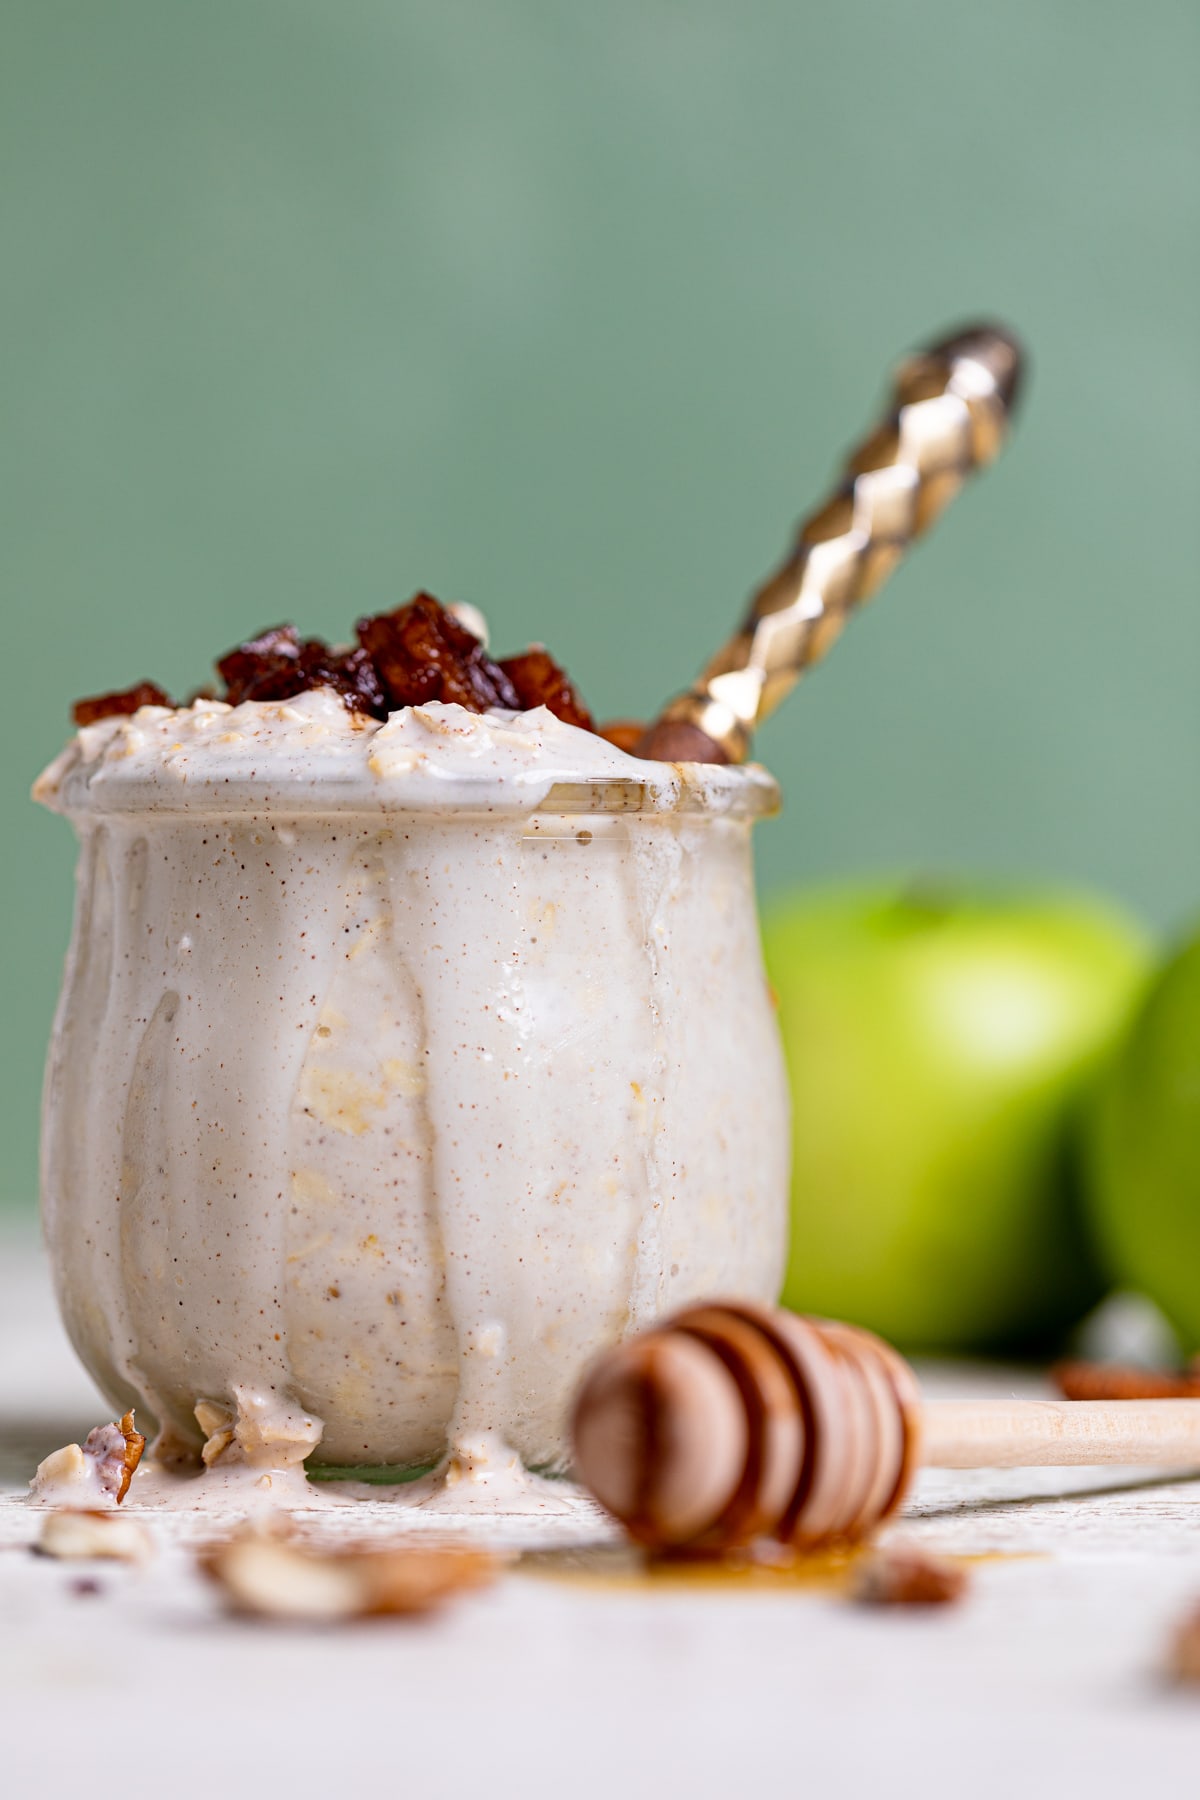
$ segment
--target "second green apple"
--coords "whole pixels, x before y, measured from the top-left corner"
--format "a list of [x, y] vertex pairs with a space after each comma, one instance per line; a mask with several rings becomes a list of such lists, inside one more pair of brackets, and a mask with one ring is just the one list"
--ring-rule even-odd
[[792, 1246], [783, 1301], [795, 1309], [854, 1320], [909, 1348], [969, 1350], [1042, 1343], [1075, 1319], [1102, 1293], [1102, 1282], [1077, 1217], [1070, 1130], [1077, 1103], [1143, 987], [1150, 961], [1147, 940], [1125, 917], [1106, 905], [1075, 895], [989, 895], [900, 884], [825, 890], [775, 906], [764, 925], [765, 948], [790, 1070], [794, 1114]]

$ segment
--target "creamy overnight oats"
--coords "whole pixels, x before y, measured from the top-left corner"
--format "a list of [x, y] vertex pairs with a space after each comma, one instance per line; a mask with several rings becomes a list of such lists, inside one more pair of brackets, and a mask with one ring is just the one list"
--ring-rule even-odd
[[151, 686], [80, 706], [80, 732], [36, 785], [36, 798], [71, 819], [80, 839], [77, 914], [46, 1078], [43, 1179], [45, 1223], [63, 1313], [77, 1350], [110, 1401], [158, 1423], [160, 1454], [263, 1465], [433, 1466], [483, 1480], [500, 1467], [563, 1471], [569, 1400], [592, 1353], [673, 1308], [713, 1291], [774, 1300], [784, 1254], [788, 1142], [785, 1078], [759, 951], [749, 840], [753, 819], [775, 810], [777, 790], [763, 769], [644, 761], [597, 732], [570, 685], [543, 651], [492, 664], [477, 633], [426, 598], [362, 627], [352, 653], [271, 632], [222, 661], [227, 696], [174, 707]]

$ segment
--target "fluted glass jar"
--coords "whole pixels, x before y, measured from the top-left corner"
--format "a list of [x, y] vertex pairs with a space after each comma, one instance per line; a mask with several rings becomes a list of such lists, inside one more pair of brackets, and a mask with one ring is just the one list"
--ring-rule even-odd
[[750, 847], [752, 822], [776, 806], [775, 786], [761, 769], [688, 770], [640, 762], [541, 713], [481, 719], [449, 706], [407, 710], [382, 727], [351, 722], [334, 696], [318, 693], [282, 705], [150, 710], [85, 730], [41, 780], [37, 796], [69, 817], [80, 838], [77, 910], [45, 1083], [43, 1211], [60, 1303], [77, 1351], [114, 1406], [136, 1405], [195, 1450], [221, 1430], [273, 1432], [317, 1464], [423, 1466], [450, 1454], [470, 1464], [516, 1450], [526, 1467], [563, 1468], [570, 1393], [594, 1351], [678, 1304], [715, 1292], [774, 1300], [785, 1250], [788, 1120], [782, 1056], [761, 964]]

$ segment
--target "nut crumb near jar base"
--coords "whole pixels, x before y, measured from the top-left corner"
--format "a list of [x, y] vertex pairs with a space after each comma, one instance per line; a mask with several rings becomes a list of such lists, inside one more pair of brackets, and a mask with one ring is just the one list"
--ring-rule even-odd
[[126, 1411], [120, 1420], [91, 1429], [83, 1444], [71, 1443], [52, 1453], [39, 1464], [29, 1485], [31, 1498], [39, 1505], [88, 1510], [120, 1506], [127, 1494], [145, 1448], [145, 1437], [136, 1430], [133, 1410]]
[[440, 1468], [463, 1505], [566, 1467], [569, 1398], [592, 1353], [665, 1312], [714, 1291], [773, 1301], [782, 1271], [787, 1199], [787, 1098], [780, 1048], [761, 965], [749, 843], [752, 821], [776, 809], [776, 786], [762, 769], [647, 763], [545, 710], [472, 712], [438, 701], [372, 719], [319, 687], [284, 700], [146, 707], [86, 726], [39, 781], [35, 797], [69, 817], [81, 838], [76, 920], [47, 1072], [43, 1166], [45, 1220], [60, 1302], [74, 1344], [107, 1397], [157, 1420], [158, 1452], [261, 1473], [318, 1466]]

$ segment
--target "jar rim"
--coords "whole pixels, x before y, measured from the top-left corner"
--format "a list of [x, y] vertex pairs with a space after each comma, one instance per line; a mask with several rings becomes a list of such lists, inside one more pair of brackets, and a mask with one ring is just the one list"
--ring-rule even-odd
[[779, 784], [761, 764], [730, 768], [702, 765], [664, 765], [664, 777], [650, 781], [597, 776], [518, 785], [484, 780], [454, 782], [452, 791], [395, 791], [381, 783], [373, 792], [361, 784], [324, 780], [278, 783], [250, 780], [191, 780], [185, 786], [155, 777], [120, 775], [111, 770], [91, 782], [78, 779], [80, 770], [54, 788], [40, 783], [33, 797], [71, 819], [116, 816], [210, 819], [251, 815], [290, 818], [411, 816], [425, 819], [554, 816], [674, 816], [752, 819], [774, 816], [782, 805]]
[[477, 715], [444, 703], [401, 709], [381, 725], [349, 718], [341, 702], [318, 691], [287, 703], [196, 704], [186, 709], [149, 708], [82, 729], [34, 785], [34, 799], [73, 818], [105, 814], [302, 815], [528, 816], [537, 813], [759, 817], [779, 810], [779, 786], [762, 765], [671, 763], [639, 759], [539, 709], [522, 715]]

